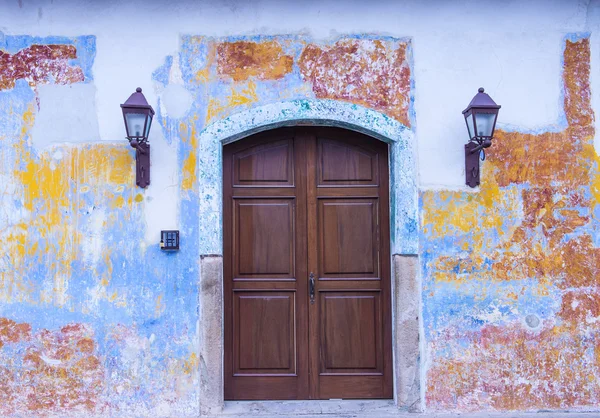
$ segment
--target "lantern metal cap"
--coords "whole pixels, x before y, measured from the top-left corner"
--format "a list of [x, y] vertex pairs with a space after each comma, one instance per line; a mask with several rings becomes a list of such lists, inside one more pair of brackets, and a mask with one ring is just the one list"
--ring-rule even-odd
[[493, 100], [488, 94], [484, 92], [484, 88], [480, 87], [477, 94], [473, 98], [466, 109], [461, 113], [465, 114], [472, 108], [500, 109], [502, 107], [496, 104]]
[[140, 87], [138, 87], [134, 93], [127, 99], [125, 103], [120, 105], [122, 109], [123, 108], [138, 108], [149, 109], [152, 115], [156, 114], [153, 109], [149, 104], [145, 98]]

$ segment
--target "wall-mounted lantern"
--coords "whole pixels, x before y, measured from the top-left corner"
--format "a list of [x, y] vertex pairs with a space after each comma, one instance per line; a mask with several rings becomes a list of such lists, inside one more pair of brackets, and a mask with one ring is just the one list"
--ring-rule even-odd
[[499, 110], [501, 106], [496, 104], [489, 95], [485, 93], [483, 88], [479, 88], [478, 92], [474, 97], [466, 109], [462, 112], [465, 118], [466, 123], [469, 135], [469, 143], [465, 145], [465, 158], [466, 184], [471, 187], [475, 187], [480, 184], [480, 176], [479, 157], [482, 153], [482, 160], [486, 159], [484, 149], [491, 146], [497, 118]]
[[120, 105], [122, 109], [126, 129], [127, 137], [131, 146], [136, 149], [136, 183], [139, 187], [146, 188], [150, 183], [150, 146], [148, 142], [148, 137], [153, 117], [155, 113], [152, 107], [150, 106], [142, 93], [142, 89], [138, 87], [134, 93], [129, 97], [125, 103]]

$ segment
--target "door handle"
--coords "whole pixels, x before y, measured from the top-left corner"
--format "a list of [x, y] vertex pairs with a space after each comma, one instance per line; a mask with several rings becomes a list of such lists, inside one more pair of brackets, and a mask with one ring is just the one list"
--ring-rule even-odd
[[309, 285], [310, 303], [313, 304], [314, 304], [315, 296], [315, 281], [314, 274], [311, 272], [309, 276]]

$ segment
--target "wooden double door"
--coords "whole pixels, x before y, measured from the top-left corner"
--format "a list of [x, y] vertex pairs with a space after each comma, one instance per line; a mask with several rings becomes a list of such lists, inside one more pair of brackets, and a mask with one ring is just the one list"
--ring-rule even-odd
[[298, 127], [277, 129], [252, 136], [224, 147], [224, 191], [225, 398], [230, 400], [279, 399], [392, 398], [391, 311], [390, 288], [388, 157], [387, 144], [355, 132], [331, 128]]

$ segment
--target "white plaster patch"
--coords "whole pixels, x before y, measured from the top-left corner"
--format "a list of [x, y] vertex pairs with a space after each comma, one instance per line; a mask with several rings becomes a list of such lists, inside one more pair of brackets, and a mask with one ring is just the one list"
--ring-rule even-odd
[[539, 317], [534, 314], [530, 314], [525, 317], [525, 323], [529, 328], [536, 329], [540, 326], [541, 322]]
[[20, 192], [17, 188], [15, 180], [10, 176], [0, 173], [0, 231], [5, 231], [2, 233], [7, 233], [7, 227], [17, 225], [20, 223], [25, 222], [30, 218], [30, 212], [22, 207], [18, 208], [15, 203], [15, 197], [20, 195]]
[[38, 91], [40, 105], [32, 131], [32, 143], [37, 149], [42, 149], [56, 143], [73, 142], [87, 142], [100, 140], [95, 101], [96, 88], [91, 84], [75, 84], [66, 86], [62, 85], [47, 84], [39, 86]]
[[57, 359], [53, 359], [42, 354], [40, 357], [46, 364], [53, 366], [57, 366], [62, 364], [61, 360]]
[[154, 413], [159, 417], [167, 417], [172, 416], [171, 414], [171, 410], [170, 405], [165, 401], [163, 401], [158, 404], [154, 410]]
[[149, 187], [143, 191], [139, 189], [144, 195], [144, 212], [146, 225], [145, 232], [145, 244], [149, 246], [158, 245], [160, 241], [160, 231], [168, 229], [178, 229], [180, 190], [180, 177], [178, 167], [176, 141], [172, 145], [167, 144], [161, 129], [157, 125], [150, 133], [151, 155], [151, 182]]
[[172, 55], [174, 56], [171, 68], [169, 74], [169, 83], [172, 84], [184, 84], [183, 78], [180, 67], [179, 60], [179, 55], [177, 54]]
[[178, 84], [169, 84], [164, 90], [162, 94], [162, 102], [164, 105], [168, 116], [177, 119], [186, 116], [190, 109], [193, 102], [193, 98], [189, 91], [182, 85]]
[[89, 265], [95, 265], [100, 261], [104, 244], [103, 239], [103, 234], [105, 227], [106, 213], [104, 209], [90, 209], [89, 220], [89, 228], [85, 235], [86, 239], [82, 241], [82, 248], [84, 256], [84, 261]]
[[54, 301], [57, 305], [61, 307], [65, 305], [69, 299], [68, 290], [69, 286], [69, 282], [68, 278], [63, 274], [57, 274], [54, 276], [53, 289]]
[[511, 313], [513, 315], [518, 314], [517, 310], [513, 307], [510, 307], [508, 312], [501, 310], [499, 306], [493, 303], [488, 309], [477, 312], [473, 315], [473, 318], [483, 321], [486, 323], [492, 324], [501, 322], [505, 321], [509, 321]]

